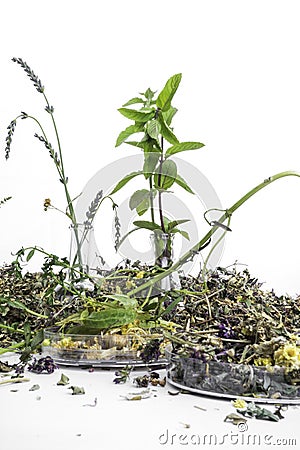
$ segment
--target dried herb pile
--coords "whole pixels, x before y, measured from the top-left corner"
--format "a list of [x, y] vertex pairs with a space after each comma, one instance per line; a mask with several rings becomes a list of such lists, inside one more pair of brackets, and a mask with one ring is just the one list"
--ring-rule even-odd
[[278, 296], [272, 291], [266, 291], [262, 289], [262, 284], [257, 279], [252, 277], [247, 269], [240, 272], [234, 269], [219, 268], [208, 275], [206, 287], [196, 279], [189, 277], [181, 279], [183, 288], [184, 300], [176, 310], [176, 323], [183, 327], [183, 331], [179, 330], [178, 337], [178, 346], [188, 335], [191, 348], [199, 347], [197, 351], [202, 354], [203, 359], [215, 359], [233, 362], [252, 362], [259, 357], [261, 365], [271, 364], [271, 360], [263, 360], [264, 356], [269, 357], [281, 344], [284, 340], [297, 342], [297, 336], [300, 331], [300, 297], [291, 297], [287, 295]]
[[[257, 279], [252, 277], [247, 269], [239, 272], [235, 268], [231, 269], [219, 268], [208, 274], [205, 283], [200, 277], [181, 276], [181, 289], [167, 292], [152, 298], [143, 314], [152, 319], [159, 316], [167, 322], [171, 320], [174, 333], [167, 332], [167, 337], [172, 339], [174, 349], [205, 361], [213, 360], [263, 365], [274, 364], [285, 365], [297, 357], [293, 348], [298, 349], [297, 336], [300, 330], [300, 297], [293, 298], [287, 295], [278, 296], [272, 291], [263, 290], [262, 285]], [[134, 286], [145, 281], [155, 269], [135, 263], [130, 266], [128, 262], [110, 273], [94, 291], [81, 295], [61, 293], [57, 288], [58, 282], [51, 271], [21, 274], [13, 265], [0, 268], [0, 340], [2, 348], [13, 347], [24, 347], [29, 333], [31, 337], [39, 331], [83, 310], [88, 302], [96, 299], [101, 306], [101, 295], [114, 294], [125, 294]], [[145, 298], [137, 299], [137, 307], [144, 303]], [[283, 349], [285, 344], [290, 346], [285, 355]]]

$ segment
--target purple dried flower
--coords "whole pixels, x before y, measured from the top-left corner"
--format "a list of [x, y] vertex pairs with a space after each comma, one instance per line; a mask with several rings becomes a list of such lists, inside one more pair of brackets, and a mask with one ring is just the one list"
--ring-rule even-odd
[[227, 321], [220, 323], [218, 327], [219, 329], [218, 336], [222, 338], [229, 339], [231, 339], [235, 337], [235, 333]]
[[47, 357], [43, 357], [38, 360], [35, 357], [34, 360], [31, 364], [28, 365], [28, 370], [39, 374], [43, 372], [51, 373], [55, 372], [54, 371], [57, 367], [54, 362], [54, 360], [49, 356], [45, 356]]

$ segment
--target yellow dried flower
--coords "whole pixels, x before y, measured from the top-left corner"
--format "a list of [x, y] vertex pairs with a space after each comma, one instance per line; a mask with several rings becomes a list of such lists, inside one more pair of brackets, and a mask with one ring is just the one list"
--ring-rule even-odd
[[136, 274], [136, 278], [138, 279], [140, 279], [144, 278], [145, 271], [140, 271]]
[[276, 365], [296, 368], [300, 367], [300, 347], [297, 346], [293, 343], [287, 343], [274, 352], [274, 356], [275, 362]]
[[118, 286], [116, 286], [116, 292], [115, 290], [116, 294], [122, 294], [122, 291], [120, 287]]
[[272, 358], [270, 357], [259, 357], [254, 360], [254, 365], [259, 366], [265, 366], [272, 365]]
[[232, 403], [235, 408], [241, 410], [246, 408], [247, 406], [246, 402], [242, 399], [237, 399], [232, 402]]
[[126, 288], [129, 289], [130, 289], [136, 286], [134, 282], [131, 280], [127, 280], [126, 283]]
[[47, 211], [47, 210], [51, 205], [51, 200], [50, 198], [46, 198], [44, 201], [44, 210]]

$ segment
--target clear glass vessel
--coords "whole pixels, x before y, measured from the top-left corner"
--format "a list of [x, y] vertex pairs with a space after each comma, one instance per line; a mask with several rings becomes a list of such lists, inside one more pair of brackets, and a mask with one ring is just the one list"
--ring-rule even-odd
[[[154, 255], [154, 264], [159, 267], [163, 269], [167, 269], [173, 265], [174, 259], [174, 234], [170, 234], [158, 232], [154, 232], [150, 237], [151, 243], [153, 249]], [[181, 287], [178, 271], [174, 271], [161, 280], [156, 286], [156, 288], [162, 291], [167, 291], [173, 289], [180, 289]]]
[[127, 365], [138, 366], [165, 367], [166, 363], [164, 352], [164, 338], [162, 334], [156, 333], [150, 334], [146, 333], [140, 334], [135, 333], [123, 335], [114, 333], [112, 334], [85, 335], [64, 333], [50, 329], [44, 330], [43, 354], [51, 356], [57, 364], [77, 366], [87, 366], [111, 368]]

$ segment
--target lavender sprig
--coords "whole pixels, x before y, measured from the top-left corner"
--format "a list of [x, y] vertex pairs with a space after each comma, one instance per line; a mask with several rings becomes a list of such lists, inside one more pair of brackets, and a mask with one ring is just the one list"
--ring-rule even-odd
[[117, 251], [120, 243], [121, 233], [121, 224], [118, 215], [117, 210], [117, 206], [114, 202], [113, 207], [113, 208], [115, 215], [114, 221], [115, 233], [115, 249], [117, 253]]
[[25, 62], [20, 58], [12, 58], [12, 61], [18, 63], [24, 70], [30, 79], [33, 83], [35, 87], [39, 93], [44, 93], [44, 87], [41, 82], [41, 81], [38, 77], [28, 65], [26, 62]]
[[35, 133], [34, 136], [35, 137], [44, 144], [48, 151], [49, 151], [50, 155], [54, 160], [57, 167], [61, 167], [61, 162], [60, 160], [57, 152], [55, 152], [50, 142], [42, 136]]
[[86, 213], [87, 220], [85, 222], [86, 225], [91, 225], [97, 212], [100, 205], [100, 203], [103, 197], [103, 190], [100, 190], [92, 201]]
[[21, 115], [20, 115], [10, 122], [9, 126], [7, 127], [8, 131], [8, 134], [6, 138], [6, 142], [5, 155], [6, 160], [8, 159], [10, 155], [10, 151], [11, 147], [12, 139], [14, 133], [18, 118], [24, 119], [28, 118], [28, 114], [24, 112], [21, 112]]

